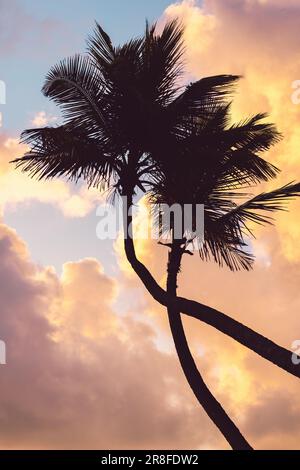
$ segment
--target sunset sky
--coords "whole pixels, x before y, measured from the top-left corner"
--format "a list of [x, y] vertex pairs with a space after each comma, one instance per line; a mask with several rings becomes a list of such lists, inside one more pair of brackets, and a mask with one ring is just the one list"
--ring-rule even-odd
[[[146, 19], [163, 24], [167, 19], [179, 17], [185, 26], [186, 62], [186, 82], [217, 74], [242, 74], [233, 105], [233, 119], [237, 121], [259, 112], [268, 112], [284, 138], [266, 158], [282, 170], [276, 181], [268, 185], [268, 189], [300, 179], [300, 106], [292, 103], [292, 83], [300, 78], [300, 0], [185, 0], [181, 2], [124, 0], [55, 0], [48, 2], [33, 0], [0, 0], [0, 79], [7, 83], [6, 105], [0, 104], [2, 123], [0, 130], [0, 340], [6, 341], [7, 365], [0, 365], [0, 448], [25, 449], [82, 448], [109, 449], [228, 449], [228, 444], [198, 405], [184, 378], [174, 351], [164, 310], [154, 303], [128, 265], [123, 253], [121, 240], [100, 241], [96, 236], [96, 206], [104, 200], [97, 190], [88, 190], [84, 184], [76, 186], [64, 180], [37, 182], [13, 168], [9, 161], [21, 155], [24, 149], [18, 142], [22, 129], [60, 123], [59, 110], [43, 96], [40, 90], [45, 76], [50, 67], [64, 57], [85, 51], [85, 41], [97, 20], [117, 44], [143, 32]], [[257, 229], [253, 247], [257, 262], [251, 273], [232, 273], [211, 263], [202, 263], [197, 255], [184, 260], [179, 280], [179, 292], [229, 314], [288, 349], [300, 335], [300, 200], [289, 205], [290, 211], [276, 215], [276, 226]], [[300, 382], [206, 325], [185, 317], [185, 326], [198, 366], [210, 387], [253, 446], [259, 449], [300, 449]], [[152, 241], [138, 242], [138, 252], [160, 283], [164, 286], [167, 250]]]

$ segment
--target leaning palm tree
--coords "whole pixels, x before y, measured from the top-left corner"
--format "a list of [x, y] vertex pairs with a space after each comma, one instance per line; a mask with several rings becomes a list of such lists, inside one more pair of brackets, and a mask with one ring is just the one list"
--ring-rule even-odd
[[[228, 107], [226, 101], [238, 77], [225, 75], [206, 78], [182, 88], [177, 83], [183, 71], [182, 60], [183, 51], [182, 28], [176, 21], [166, 25], [160, 34], [147, 25], [144, 36], [130, 41], [122, 46], [114, 48], [108, 35], [97, 25], [94, 34], [88, 41], [88, 55], [74, 57], [61, 62], [50, 70], [43, 89], [44, 94], [61, 106], [64, 123], [60, 126], [26, 130], [22, 135], [22, 141], [31, 147], [25, 155], [14, 162], [26, 172], [41, 179], [63, 176], [75, 181], [83, 179], [90, 185], [107, 191], [114, 196], [120, 194], [127, 197], [129, 209], [137, 191], [147, 192], [154, 201], [201, 202], [208, 204], [205, 242], [200, 252], [203, 259], [210, 257], [231, 267], [250, 267], [251, 255], [244, 253], [245, 243], [242, 234], [244, 224], [250, 217], [258, 222], [257, 209], [273, 210], [279, 208], [277, 202], [297, 194], [300, 188], [289, 185], [270, 196], [262, 195], [238, 208], [233, 203], [233, 191], [270, 179], [276, 175], [277, 169], [258, 155], [269, 148], [280, 138], [273, 126], [261, 123], [261, 115], [236, 126], [228, 127]], [[212, 325], [286, 370], [299, 376], [299, 372], [290, 367], [289, 352], [223, 314], [196, 302], [176, 296], [176, 280], [182, 254], [187, 249], [184, 234], [181, 243], [172, 242], [168, 269], [169, 275], [167, 292], [160, 287], [146, 267], [137, 259], [130, 230], [132, 215], [127, 210], [124, 214], [124, 231], [125, 251], [130, 263], [146, 287], [157, 301], [167, 306], [173, 335], [179, 358], [189, 382], [198, 399], [233, 448], [247, 449], [251, 447], [208, 389], [194, 363], [187, 344], [181, 322], [180, 312], [196, 317]], [[176, 173], [196, 167], [190, 194], [184, 194]], [[185, 164], [186, 157], [192, 166]], [[173, 186], [174, 178], [179, 185]]]
[[[234, 126], [228, 126], [230, 105], [214, 107], [211, 111], [199, 120], [186, 123], [190, 129], [190, 137], [186, 139], [184, 147], [178, 146], [170, 161], [166, 158], [158, 163], [152, 174], [152, 183], [148, 193], [149, 201], [155, 204], [155, 213], [160, 235], [170, 235], [170, 243], [158, 242], [169, 247], [167, 271], [166, 293], [171, 298], [175, 298], [177, 293], [178, 274], [181, 268], [181, 261], [184, 254], [194, 254], [191, 250], [198, 249], [201, 259], [205, 261], [211, 259], [233, 271], [242, 269], [250, 270], [255, 258], [248, 250], [248, 238], [254, 234], [249, 224], [268, 224], [272, 222], [270, 212], [284, 209], [286, 201], [300, 195], [300, 184], [288, 184], [278, 189], [249, 198], [249, 189], [262, 180], [267, 180], [276, 176], [277, 170], [251, 152], [265, 150], [275, 143], [280, 137], [273, 125], [262, 123], [263, 115], [257, 115], [245, 122]], [[187, 379], [195, 395], [216, 424], [221, 423], [221, 430], [224, 436], [229, 436], [228, 441], [234, 446], [232, 430], [224, 418], [216, 419], [216, 414], [222, 415], [222, 408], [212, 404], [213, 400], [209, 391], [201, 378], [189, 348], [178, 307], [168, 303], [168, 318], [178, 356]], [[202, 204], [204, 208], [204, 233], [196, 231], [198, 213], [196, 204]], [[168, 210], [175, 207], [181, 209], [174, 216], [177, 220], [161, 217], [164, 207]], [[259, 169], [246, 163], [247, 158], [257, 162]], [[189, 204], [192, 217], [186, 218], [184, 212]], [[241, 157], [245, 165], [236, 164]], [[157, 204], [161, 210], [157, 211]]]

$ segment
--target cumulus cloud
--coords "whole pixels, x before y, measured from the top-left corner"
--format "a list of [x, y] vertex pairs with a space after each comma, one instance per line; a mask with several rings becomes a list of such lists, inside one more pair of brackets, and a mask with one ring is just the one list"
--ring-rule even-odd
[[[0, 286], [2, 303], [0, 337], [7, 342], [7, 366], [0, 366], [0, 431], [2, 447], [10, 448], [226, 448], [226, 443], [198, 406], [182, 376], [171, 342], [164, 309], [157, 306], [133, 276], [129, 276], [120, 247], [116, 244], [122, 270], [118, 280], [108, 277], [97, 260], [89, 259], [65, 264], [61, 278], [50, 268], [39, 268], [30, 262], [26, 248], [14, 232], [2, 225], [0, 231]], [[284, 170], [278, 184], [299, 178], [298, 130], [300, 108], [291, 102], [291, 84], [298, 76], [299, 57], [298, 3], [275, 0], [207, 0], [202, 3], [186, 1], [168, 6], [164, 17], [180, 17], [185, 23], [188, 75], [194, 78], [217, 73], [243, 73], [233, 110], [235, 119], [267, 110], [286, 138], [268, 157]], [[299, 333], [299, 225], [297, 221], [300, 204], [296, 202], [289, 213], [277, 218], [277, 227], [262, 231], [253, 246], [258, 258], [254, 272], [233, 274], [212, 264], [202, 263], [195, 255], [184, 260], [179, 280], [181, 294], [195, 298], [228, 313], [288, 348]], [[297, 380], [212, 329], [194, 320], [184, 318], [187, 334], [200, 369], [212, 390], [256, 448], [298, 448], [300, 435], [300, 410], [297, 401], [299, 385]], [[85, 211], [85, 199], [55, 182], [38, 186], [31, 181], [27, 188], [23, 179], [14, 180], [7, 162], [16, 154], [15, 141], [6, 137], [2, 139], [0, 164], [2, 200], [15, 204], [34, 198], [55, 203], [64, 210], [78, 212], [81, 202]], [[165, 281], [166, 249], [142, 239], [137, 250], [162, 285]], [[21, 196], [12, 194], [11, 187], [17, 188]], [[119, 304], [123, 306], [121, 315], [117, 313]], [[278, 35], [278, 23], [283, 33]]]
[[174, 356], [159, 351], [155, 345], [156, 331], [144, 322], [133, 318], [129, 311], [122, 318], [113, 311], [113, 303], [118, 293], [117, 282], [105, 275], [98, 261], [91, 259], [66, 264], [60, 280], [51, 268], [39, 268], [31, 262], [25, 245], [10, 228], [0, 225], [0, 285], [2, 304], [0, 320], [1, 339], [7, 343], [7, 365], [1, 366], [0, 383], [0, 434], [1, 448], [195, 448], [207, 445], [226, 446], [210, 422], [199, 409], [185, 383]]
[[[255, 448], [260, 449], [279, 449], [298, 448], [300, 435], [300, 410], [298, 406], [299, 380], [281, 370], [212, 328], [194, 319], [183, 316], [188, 339], [200, 370], [210, 387]], [[228, 314], [287, 348], [291, 348], [293, 340], [298, 339], [300, 328], [299, 316], [300, 300], [298, 292], [300, 271], [299, 262], [289, 262], [278, 250], [279, 242], [270, 227], [260, 238], [261, 251], [266, 251], [268, 264], [262, 255], [258, 260], [252, 272], [232, 273], [211, 263], [202, 263], [196, 253], [191, 257], [184, 258], [178, 281], [180, 295], [198, 300]], [[117, 251], [122, 269], [122, 291], [134, 293], [135, 297], [143, 299], [141, 310], [152, 325], [160, 331], [160, 340], [167, 351], [173, 351], [165, 309], [157, 305], [145, 290], [141, 282], [129, 273], [130, 269], [125, 259], [119, 246]], [[167, 249], [149, 241], [145, 250], [138, 242], [138, 255], [154, 275], [161, 285], [165, 287], [165, 275], [167, 263]], [[262, 422], [261, 431], [256, 432]], [[281, 419], [285, 412], [285, 418]]]
[[0, 207], [4, 210], [14, 209], [22, 204], [34, 201], [51, 204], [59, 208], [66, 217], [84, 217], [96, 207], [96, 204], [101, 202], [102, 197], [97, 189], [89, 189], [84, 185], [74, 189], [70, 184], [65, 181], [58, 179], [43, 181], [39, 181], [35, 179], [30, 179], [27, 174], [23, 174], [20, 170], [16, 170], [9, 162], [25, 153], [25, 146], [19, 144], [17, 139], [4, 134], [0, 136]]
[[[240, 82], [237, 95], [234, 100], [233, 113], [234, 119], [238, 120], [261, 111], [269, 113], [271, 121], [275, 122], [284, 138], [269, 155], [269, 160], [282, 169], [282, 173], [275, 184], [279, 185], [295, 180], [300, 180], [299, 132], [300, 106], [292, 103], [293, 82], [299, 79], [299, 58], [300, 40], [298, 32], [298, 24], [300, 12], [299, 2], [244, 0], [230, 0], [226, 2], [219, 0], [205, 0], [202, 5], [192, 0], [187, 0], [169, 6], [165, 13], [167, 18], [180, 17], [186, 26], [185, 33], [187, 61], [189, 73], [194, 77], [224, 73], [240, 74], [244, 77]], [[289, 260], [300, 257], [299, 242], [300, 230], [298, 222], [300, 207], [297, 203], [292, 206], [291, 216], [279, 215], [277, 224], [280, 241], [280, 248]], [[279, 24], [282, 34], [278, 34]]]
[[37, 113], [36, 113], [34, 117], [32, 118], [31, 123], [33, 125], [36, 127], [44, 127], [50, 124], [52, 124], [56, 122], [58, 118], [56, 116], [48, 115], [45, 111], [41, 111]]
[[[188, 0], [169, 5], [162, 20], [179, 17], [185, 25], [186, 61], [189, 77], [195, 79], [214, 74], [230, 73], [243, 75], [233, 106], [233, 120], [239, 120], [256, 113], [267, 111], [270, 115], [269, 119], [277, 124], [284, 137], [281, 143], [268, 155], [268, 159], [283, 169], [275, 184], [280, 185], [293, 180], [300, 180], [300, 166], [298, 129], [300, 116], [300, 107], [293, 104], [291, 99], [292, 82], [299, 77], [299, 49], [298, 20], [300, 12], [299, 2], [292, 2], [244, 0], [207, 0], [202, 3]], [[257, 258], [256, 265], [252, 273], [233, 273], [209, 263], [201, 263], [197, 255], [184, 259], [179, 280], [179, 293], [198, 300], [225, 312], [288, 348], [298, 335], [300, 325], [298, 316], [300, 301], [298, 292], [299, 280], [299, 200], [290, 205], [290, 212], [278, 215], [275, 226], [257, 230], [258, 239], [253, 242], [253, 248]], [[257, 448], [298, 448], [300, 432], [299, 425], [299, 408], [296, 404], [299, 387], [298, 381], [211, 328], [191, 319], [185, 318], [185, 325], [193, 350], [207, 365], [204, 375], [211, 388], [243, 429], [252, 444]], [[153, 241], [138, 243], [138, 252], [161, 285], [165, 284], [167, 253]], [[145, 295], [145, 312], [167, 335], [168, 327], [163, 308], [158, 307], [149, 295]], [[131, 288], [134, 284], [142, 292], [143, 287], [124, 271], [124, 284]], [[284, 35], [278, 35], [278, 24], [284, 31]], [[117, 249], [123, 267], [124, 263], [121, 252]], [[203, 362], [198, 358], [200, 370]]]

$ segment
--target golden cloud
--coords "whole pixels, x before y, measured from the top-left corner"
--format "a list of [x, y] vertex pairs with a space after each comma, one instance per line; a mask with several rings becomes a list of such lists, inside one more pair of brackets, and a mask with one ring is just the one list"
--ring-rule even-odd
[[47, 204], [51, 204], [59, 208], [66, 217], [83, 217], [90, 213], [102, 199], [98, 190], [94, 188], [89, 189], [84, 185], [75, 190], [68, 182], [57, 179], [44, 181], [39, 181], [35, 179], [30, 179], [27, 174], [23, 174], [20, 170], [16, 170], [9, 162], [15, 158], [20, 157], [26, 150], [25, 146], [19, 144], [18, 140], [9, 136], [2, 135], [0, 139], [0, 206], [2, 210], [7, 209], [13, 209], [20, 204], [36, 201]]
[[[235, 121], [266, 110], [284, 136], [282, 142], [268, 155], [268, 159], [283, 170], [280, 176], [268, 189], [296, 180], [300, 181], [299, 131], [300, 107], [292, 103], [292, 83], [300, 77], [298, 20], [300, 13], [300, 5], [296, 2], [288, 5], [284, 2], [284, 21], [281, 1], [231, 0], [224, 2], [220, 0], [207, 0], [202, 3], [189, 0], [169, 5], [162, 20], [179, 17], [185, 26], [186, 60], [189, 78], [196, 79], [210, 75], [226, 73], [243, 75], [233, 105], [233, 117]], [[253, 273], [232, 273], [211, 263], [202, 263], [197, 255], [184, 259], [179, 280], [179, 293], [221, 310], [289, 349], [298, 335], [300, 300], [298, 291], [300, 271], [299, 228], [300, 205], [298, 200], [289, 206], [290, 212], [276, 216], [276, 226], [256, 230], [259, 239], [252, 241], [257, 260]], [[185, 317], [184, 321], [190, 343], [200, 369], [212, 390], [239, 425], [255, 448], [299, 448], [300, 427], [298, 423], [299, 410], [296, 397], [299, 390], [298, 381], [237, 344], [232, 340], [195, 320]], [[163, 279], [167, 263], [167, 251], [150, 240], [139, 248], [139, 255], [158, 280]], [[146, 295], [145, 313], [168, 335], [168, 326], [164, 309]], [[125, 278], [122, 283], [132, 286], [132, 281]], [[277, 34], [279, 23], [283, 34]]]
[[196, 448], [200, 446], [226, 446], [187, 388], [174, 356], [160, 351], [155, 344], [156, 331], [141, 318], [137, 319], [131, 310], [121, 317], [115, 312], [113, 307], [118, 291], [117, 281], [105, 275], [99, 262], [92, 258], [65, 264], [60, 279], [52, 268], [39, 268], [31, 262], [25, 245], [10, 228], [0, 225], [0, 291], [2, 304], [0, 324], [1, 340], [5, 341], [7, 349], [7, 365], [1, 366], [0, 383], [0, 428], [1, 448], [34, 449], [127, 448]]
[[[279, 0], [262, 1], [254, 0], [231, 0], [224, 2], [220, 0], [205, 0], [202, 6], [194, 0], [186, 0], [170, 5], [165, 12], [165, 18], [179, 17], [185, 25], [186, 59], [189, 74], [195, 78], [222, 73], [239, 74], [243, 76], [233, 103], [233, 119], [239, 120], [259, 112], [268, 112], [271, 120], [277, 125], [284, 138], [268, 155], [268, 159], [283, 170], [280, 176], [269, 188], [300, 180], [300, 142], [299, 138], [300, 106], [292, 103], [293, 83], [300, 78], [300, 62], [299, 58], [300, 42], [298, 27], [300, 7], [298, 2], [286, 2]], [[296, 203], [291, 206], [290, 214], [278, 214], [276, 228], [280, 242], [279, 248], [290, 261], [300, 258], [299, 230], [300, 204]], [[278, 34], [278, 24], [283, 34]]]
[[[227, 448], [227, 444], [199, 407], [184, 379], [170, 342], [165, 310], [156, 305], [138, 282], [124, 268], [118, 279], [108, 277], [97, 260], [87, 259], [65, 264], [61, 278], [50, 268], [39, 268], [30, 261], [26, 248], [15, 232], [2, 225], [0, 231], [1, 339], [6, 340], [8, 356], [0, 377], [0, 435], [3, 448]], [[291, 102], [291, 83], [299, 77], [298, 3], [293, 1], [293, 8], [286, 5], [283, 23], [281, 1], [207, 0], [202, 5], [189, 1], [173, 4], [165, 11], [165, 17], [181, 17], [185, 25], [189, 76], [194, 78], [217, 73], [239, 73], [244, 75], [234, 106], [234, 119], [240, 119], [250, 114], [267, 110], [286, 137], [270, 155], [270, 159], [283, 168], [278, 184], [299, 178], [300, 169], [297, 153], [300, 109]], [[295, 203], [290, 213], [278, 217], [277, 227], [262, 231], [254, 246], [258, 259], [254, 272], [233, 274], [212, 264], [201, 263], [196, 255], [183, 261], [179, 293], [218, 308], [289, 348], [299, 332], [299, 259], [297, 217], [300, 203]], [[211, 389], [230, 413], [255, 448], [298, 448], [300, 436], [300, 408], [298, 404], [298, 381], [212, 329], [195, 320], [184, 318], [187, 334], [199, 367]], [[26, 184], [20, 175], [13, 177], [6, 162], [18, 153], [14, 140], [2, 139], [0, 167], [0, 195], [2, 203], [15, 204], [32, 199], [56, 204], [67, 213], [84, 213], [89, 204], [83, 206], [64, 183]], [[159, 280], [163, 280], [167, 259], [166, 249], [144, 240], [138, 244], [138, 253]], [[125, 313], [117, 314], [115, 310], [120, 303], [127, 305]], [[117, 252], [123, 267], [125, 263], [120, 247]], [[11, 194], [11, 188], [19, 188], [20, 195]], [[282, 26], [282, 34], [278, 35], [278, 23]]]

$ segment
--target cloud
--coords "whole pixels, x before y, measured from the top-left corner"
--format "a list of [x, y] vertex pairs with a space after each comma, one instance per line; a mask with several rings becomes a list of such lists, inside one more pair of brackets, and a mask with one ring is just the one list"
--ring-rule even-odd
[[[300, 410], [297, 404], [300, 384], [298, 380], [238, 344], [233, 340], [205, 324], [183, 315], [184, 323], [188, 339], [200, 370], [210, 388], [256, 449], [286, 449], [299, 447], [300, 428], [297, 424], [300, 419]], [[196, 254], [183, 260], [181, 272], [178, 279], [179, 294], [219, 309], [289, 349], [298, 335], [300, 325], [298, 312], [300, 308], [299, 287], [300, 266], [298, 262], [291, 263], [282, 256], [272, 238], [272, 228], [260, 240], [261, 246], [266, 247], [271, 263], [266, 264], [264, 258], [258, 260], [253, 271], [249, 273], [232, 273], [211, 263], [203, 263]], [[123, 276], [121, 281], [122, 291], [134, 293], [135, 298], [143, 298], [141, 310], [152, 325], [160, 331], [160, 341], [166, 350], [173, 351], [165, 309], [158, 306], [147, 293], [139, 280], [130, 275], [123, 269]], [[139, 255], [161, 285], [165, 286], [165, 274], [167, 263], [167, 249], [157, 246], [155, 242], [149, 242], [145, 252], [139, 251]], [[124, 256], [118, 251], [122, 266], [126, 263]], [[259, 433], [260, 421], [264, 422]], [[280, 419], [286, 411], [286, 417]]]
[[[225, 442], [197, 404], [184, 379], [174, 352], [164, 309], [157, 306], [134, 276], [129, 276], [121, 249], [117, 246], [117, 252], [123, 269], [117, 279], [109, 278], [94, 258], [65, 264], [61, 278], [50, 268], [39, 268], [31, 262], [26, 247], [14, 232], [2, 224], [0, 228], [0, 292], [1, 296], [0, 335], [7, 345], [7, 366], [0, 366], [0, 436], [3, 448], [226, 448]], [[293, 2], [237, 0], [207, 0], [203, 4], [187, 1], [171, 5], [165, 12], [165, 17], [180, 16], [186, 25], [187, 61], [189, 75], [194, 78], [217, 73], [240, 73], [244, 75], [233, 108], [235, 120], [266, 109], [286, 137], [270, 156], [271, 160], [283, 168], [279, 183], [299, 178], [298, 129], [300, 108], [291, 103], [291, 83], [298, 78], [298, 4]], [[196, 255], [184, 260], [179, 280], [179, 292], [226, 312], [288, 348], [299, 333], [299, 228], [298, 220], [299, 203], [295, 202], [290, 213], [277, 218], [277, 226], [260, 232], [254, 248], [259, 257], [253, 272], [234, 274], [208, 263], [201, 263]], [[298, 405], [299, 381], [258, 357], [211, 328], [186, 317], [184, 322], [191, 347], [205, 380], [255, 448], [299, 448], [300, 430], [300, 410]], [[84, 213], [90, 206], [80, 192], [75, 194], [62, 182], [26, 184], [22, 175], [13, 176], [7, 161], [19, 152], [14, 139], [2, 137], [0, 167], [0, 197], [5, 204], [18, 204], [34, 199], [51, 202], [70, 214]], [[167, 259], [166, 248], [158, 247], [155, 242], [140, 241], [139, 253], [163, 286]], [[282, 25], [282, 34], [278, 35], [278, 24]], [[10, 188], [18, 188], [18, 194], [13, 194]]]
[[67, 24], [63, 24], [60, 20], [47, 16], [39, 18], [27, 8], [24, 8], [24, 3], [17, 0], [10, 0], [9, 2], [2, 0], [0, 2], [0, 52], [2, 57], [11, 57], [15, 54], [22, 54], [26, 53], [26, 57], [44, 57], [45, 53], [45, 46], [49, 51], [51, 49], [51, 53], [59, 51], [63, 54], [70, 51], [70, 47], [71, 43], [70, 36], [74, 37]]
[[2, 302], [0, 322], [1, 339], [7, 343], [7, 365], [1, 366], [0, 383], [0, 435], [2, 448], [194, 448], [205, 445], [226, 446], [209, 421], [199, 409], [186, 385], [174, 356], [159, 351], [155, 345], [156, 331], [144, 322], [133, 318], [130, 311], [122, 318], [113, 311], [113, 304], [118, 292], [117, 282], [105, 275], [99, 262], [89, 259], [66, 264], [61, 278], [50, 268], [39, 268], [31, 262], [25, 245], [10, 228], [0, 225], [0, 291]]
[[37, 113], [36, 113], [34, 117], [32, 118], [31, 123], [33, 125], [36, 127], [44, 127], [50, 124], [52, 124], [56, 122], [58, 118], [56, 116], [48, 115], [47, 114], [45, 111], [41, 111]]
[[20, 170], [16, 170], [10, 161], [24, 154], [25, 150], [25, 146], [19, 144], [17, 139], [8, 136], [3, 134], [0, 138], [0, 207], [4, 210], [14, 210], [22, 204], [28, 204], [32, 201], [36, 201], [47, 204], [52, 204], [60, 209], [66, 217], [84, 217], [94, 209], [97, 203], [101, 203], [102, 197], [97, 189], [88, 189], [85, 185], [79, 186], [74, 190], [70, 184], [65, 181], [58, 179], [43, 181], [29, 178], [27, 174], [23, 174]]
[[[300, 107], [293, 104], [291, 98], [292, 82], [299, 77], [299, 49], [298, 20], [300, 12], [299, 3], [246, 1], [242, 0], [208, 0], [203, 2], [187, 1], [172, 4], [166, 10], [163, 20], [179, 17], [185, 25], [186, 63], [189, 77], [196, 79], [206, 76], [223, 73], [243, 74], [243, 78], [239, 85], [233, 106], [233, 120], [239, 120], [256, 113], [267, 111], [284, 135], [283, 141], [268, 155], [268, 159], [283, 169], [275, 184], [279, 186], [293, 180], [300, 180], [299, 131]], [[300, 302], [299, 293], [300, 254], [299, 247], [299, 200], [289, 205], [290, 212], [277, 215], [275, 226], [256, 230], [257, 240], [253, 240], [253, 248], [258, 260], [252, 273], [232, 273], [211, 263], [202, 263], [197, 255], [184, 259], [179, 277], [179, 294], [197, 299], [230, 315], [289, 349], [298, 335]], [[189, 341], [202, 371], [204, 362], [204, 378], [255, 448], [261, 449], [299, 448], [299, 408], [296, 404], [299, 391], [298, 381], [213, 329], [194, 320], [183, 317]], [[167, 261], [167, 251], [153, 241], [138, 243], [138, 253], [159, 282], [164, 286]], [[159, 307], [147, 293], [144, 297], [144, 313], [168, 336], [169, 332], [164, 309]], [[123, 269], [123, 288], [137, 289], [141, 296], [144, 291], [143, 286]], [[117, 249], [122, 268], [126, 264], [121, 251]], [[278, 35], [278, 24], [282, 26], [283, 35]], [[273, 183], [267, 187], [273, 189]]]
[[[205, 0], [202, 6], [195, 1], [190, 0], [170, 5], [165, 12], [165, 18], [180, 17], [185, 25], [186, 57], [189, 74], [195, 78], [203, 76], [225, 73], [239, 74], [243, 76], [233, 103], [233, 116], [236, 121], [259, 112], [269, 112], [270, 120], [275, 122], [284, 138], [268, 156], [269, 160], [283, 170], [280, 176], [269, 188], [300, 179], [299, 133], [300, 107], [292, 103], [292, 83], [299, 78], [299, 58], [300, 40], [298, 32], [298, 24], [300, 12], [299, 2], [244, 0], [230, 0], [226, 2], [219, 0]], [[296, 203], [291, 205], [290, 215], [280, 214], [277, 218], [277, 231], [280, 241], [280, 249], [289, 260], [300, 258], [299, 238], [300, 229], [297, 221], [300, 215], [300, 205]], [[278, 35], [278, 24], [283, 33]]]

